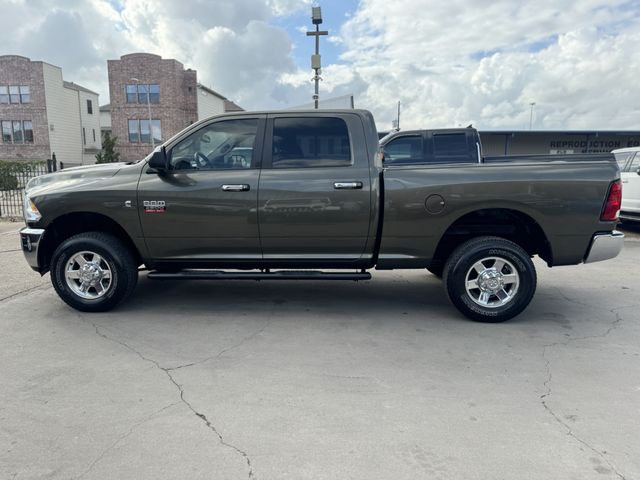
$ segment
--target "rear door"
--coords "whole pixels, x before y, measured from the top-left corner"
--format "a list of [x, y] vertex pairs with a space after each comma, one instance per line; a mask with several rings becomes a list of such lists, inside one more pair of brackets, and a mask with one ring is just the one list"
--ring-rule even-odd
[[455, 130], [444, 130], [428, 131], [428, 137], [426, 143], [426, 153], [430, 163], [479, 163], [478, 153], [479, 149], [472, 129], [468, 128], [463, 130], [459, 129]]
[[258, 202], [261, 245], [264, 259], [275, 261], [314, 261], [319, 264], [335, 265], [360, 259], [367, 245], [371, 220], [371, 184], [369, 162], [362, 120], [355, 114], [315, 113], [307, 116], [303, 114], [273, 114], [268, 116], [265, 139], [264, 162], [260, 180]]

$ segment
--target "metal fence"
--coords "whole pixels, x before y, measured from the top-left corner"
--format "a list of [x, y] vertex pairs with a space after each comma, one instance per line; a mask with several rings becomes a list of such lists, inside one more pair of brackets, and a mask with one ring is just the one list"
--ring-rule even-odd
[[57, 163], [55, 159], [41, 162], [8, 162], [0, 161], [0, 217], [22, 217], [24, 190], [28, 182], [33, 178], [57, 170]]

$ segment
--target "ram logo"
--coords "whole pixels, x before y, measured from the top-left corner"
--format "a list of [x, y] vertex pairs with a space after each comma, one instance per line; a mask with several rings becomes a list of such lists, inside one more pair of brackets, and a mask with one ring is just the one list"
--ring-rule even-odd
[[164, 213], [166, 210], [166, 205], [165, 201], [159, 200], [155, 200], [147, 201], [143, 201], [144, 213]]

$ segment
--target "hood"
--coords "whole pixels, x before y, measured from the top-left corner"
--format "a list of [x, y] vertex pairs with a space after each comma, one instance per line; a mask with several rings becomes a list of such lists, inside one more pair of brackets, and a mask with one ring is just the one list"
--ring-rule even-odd
[[116, 174], [127, 163], [123, 162], [113, 163], [89, 165], [69, 168], [52, 173], [39, 176], [30, 180], [26, 186], [25, 191], [27, 193], [31, 190], [37, 187], [49, 186], [57, 184], [61, 184], [76, 181], [81, 181], [85, 179], [92, 179], [107, 178]]

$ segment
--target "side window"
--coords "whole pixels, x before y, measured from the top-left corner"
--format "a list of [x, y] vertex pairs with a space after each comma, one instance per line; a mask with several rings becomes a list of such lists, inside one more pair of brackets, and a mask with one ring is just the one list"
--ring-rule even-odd
[[433, 151], [435, 162], [440, 163], [474, 163], [474, 158], [469, 149], [466, 133], [443, 133], [439, 134], [433, 133]]
[[636, 153], [634, 158], [630, 164], [628, 169], [626, 170], [632, 172], [637, 172], [640, 167], [640, 154]]
[[406, 164], [423, 163], [425, 162], [422, 144], [422, 137], [418, 135], [414, 135], [412, 136], [402, 136], [390, 141], [384, 147], [385, 164]]
[[615, 153], [614, 155], [619, 167], [621, 171], [623, 171], [629, 159], [635, 153], [631, 152], [621, 152], [619, 153]]
[[175, 170], [209, 170], [232, 169], [248, 169], [254, 167], [254, 146], [258, 128], [258, 119], [239, 119], [235, 120], [225, 120], [213, 123], [199, 129], [188, 136], [170, 150], [170, 167]]
[[273, 126], [272, 151], [272, 168], [301, 168], [350, 166], [352, 162], [348, 128], [344, 120], [337, 118], [311, 118], [298, 117], [294, 118], [275, 118]]

